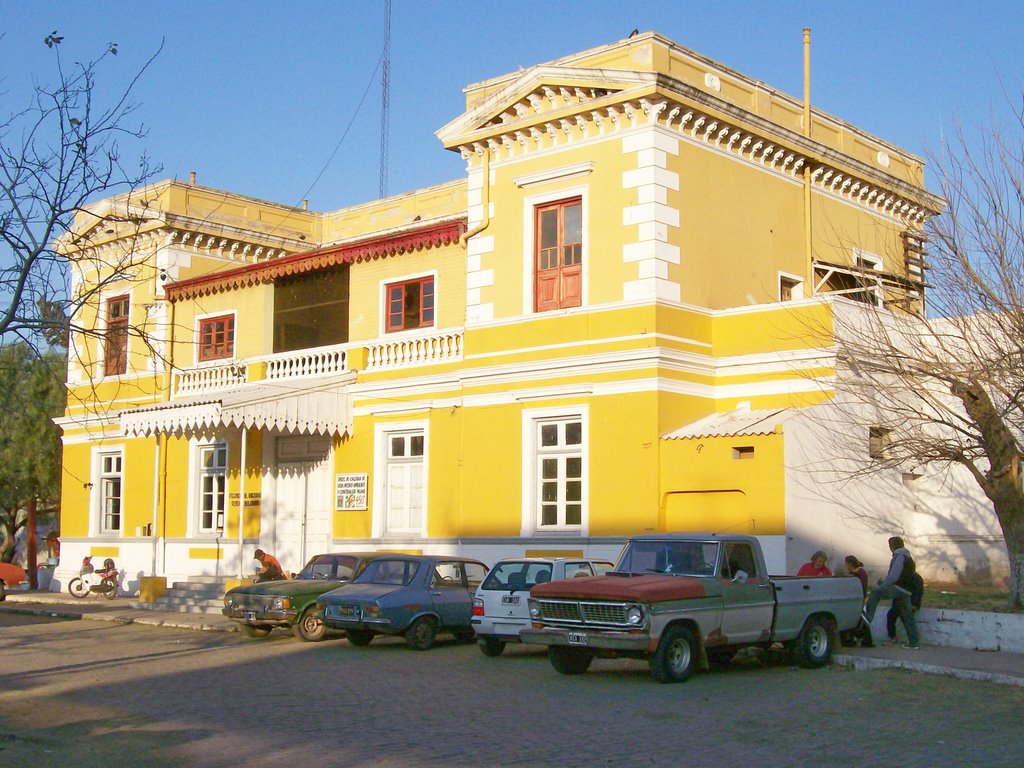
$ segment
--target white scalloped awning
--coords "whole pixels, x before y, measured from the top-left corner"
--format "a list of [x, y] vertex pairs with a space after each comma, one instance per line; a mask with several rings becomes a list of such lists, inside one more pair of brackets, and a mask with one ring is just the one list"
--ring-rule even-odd
[[280, 382], [252, 384], [237, 389], [195, 396], [122, 411], [119, 421], [126, 436], [137, 437], [163, 433], [172, 434], [209, 431], [228, 427], [258, 429], [274, 429], [288, 433], [344, 436], [352, 432], [352, 410], [351, 397], [346, 385], [355, 379], [355, 373], [350, 373], [342, 378], [332, 378], [329, 383], [321, 380], [314, 386], [297, 387], [295, 382]]

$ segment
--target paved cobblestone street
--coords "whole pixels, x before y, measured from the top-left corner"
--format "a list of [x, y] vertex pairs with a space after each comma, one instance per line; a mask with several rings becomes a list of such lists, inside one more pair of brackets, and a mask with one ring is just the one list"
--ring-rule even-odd
[[294, 765], [391, 766], [749, 766], [1010, 766], [1024, 762], [1024, 738], [1020, 725], [1024, 688], [898, 671], [802, 670], [781, 661], [739, 663], [698, 676], [683, 685], [656, 685], [641, 662], [597, 660], [585, 676], [560, 677], [537, 650], [513, 646], [497, 659], [486, 658], [474, 647], [443, 639], [438, 648], [422, 653], [407, 650], [401, 641], [376, 639], [368, 648], [357, 648], [340, 639], [310, 645], [276, 632], [267, 640], [251, 640], [235, 634], [8, 615], [0, 616], [0, 766], [290, 766]]

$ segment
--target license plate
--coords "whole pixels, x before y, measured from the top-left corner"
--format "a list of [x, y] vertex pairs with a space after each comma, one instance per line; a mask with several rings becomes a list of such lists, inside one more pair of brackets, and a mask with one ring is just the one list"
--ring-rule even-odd
[[502, 604], [506, 604], [517, 605], [520, 603], [520, 595], [504, 595], [501, 599]]
[[572, 645], [585, 645], [587, 641], [586, 633], [576, 632], [570, 632], [568, 635], [568, 643]]
[[353, 606], [329, 606], [328, 610], [328, 614], [335, 617], [353, 617], [355, 613], [355, 610]]

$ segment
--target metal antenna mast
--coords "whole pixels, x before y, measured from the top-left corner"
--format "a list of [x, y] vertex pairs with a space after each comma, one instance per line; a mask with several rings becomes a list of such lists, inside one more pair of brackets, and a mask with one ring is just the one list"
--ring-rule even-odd
[[387, 194], [388, 156], [389, 116], [390, 54], [390, 34], [391, 0], [385, 0], [384, 9], [385, 14], [384, 35], [384, 43], [382, 61], [382, 81], [381, 138], [380, 161], [380, 176], [379, 197], [384, 198]]

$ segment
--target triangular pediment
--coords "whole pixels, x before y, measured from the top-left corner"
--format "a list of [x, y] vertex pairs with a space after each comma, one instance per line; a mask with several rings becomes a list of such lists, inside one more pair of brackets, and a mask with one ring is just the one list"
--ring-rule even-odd
[[657, 73], [650, 72], [543, 65], [517, 72], [505, 84], [482, 99], [460, 116], [435, 133], [447, 148], [456, 146], [470, 138], [485, 137], [490, 133], [506, 132], [520, 126], [583, 112], [641, 90], [651, 89], [657, 83]]

